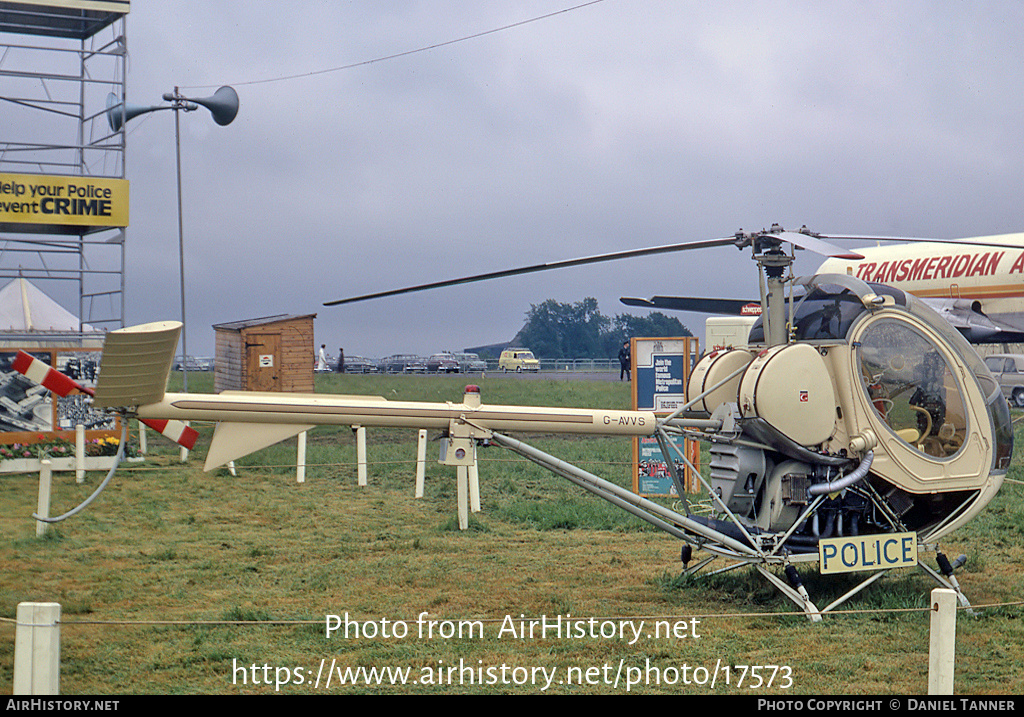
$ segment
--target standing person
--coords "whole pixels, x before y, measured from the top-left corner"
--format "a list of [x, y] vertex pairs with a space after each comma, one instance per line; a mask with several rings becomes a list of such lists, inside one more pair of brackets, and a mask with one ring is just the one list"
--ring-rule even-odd
[[620, 364], [620, 380], [621, 382], [624, 376], [626, 380], [630, 380], [631, 362], [630, 343], [627, 339], [618, 353], [618, 357]]
[[326, 346], [325, 344], [322, 344], [319, 351], [317, 367], [316, 368], [317, 371], [325, 371], [327, 368], [327, 359], [325, 350]]
[[345, 373], [345, 366], [344, 353], [343, 348], [339, 348], [339, 356], [337, 365], [336, 372], [341, 373]]

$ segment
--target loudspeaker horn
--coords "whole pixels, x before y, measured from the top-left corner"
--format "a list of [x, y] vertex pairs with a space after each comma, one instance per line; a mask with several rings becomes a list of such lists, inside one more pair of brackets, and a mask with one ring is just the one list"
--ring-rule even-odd
[[195, 110], [197, 105], [202, 105], [208, 108], [217, 124], [223, 126], [230, 124], [238, 114], [239, 100], [236, 92], [231, 86], [222, 86], [211, 97], [195, 99], [179, 96], [174, 93], [167, 93], [162, 96], [164, 100], [176, 103], [172, 105], [142, 106], [122, 103], [114, 93], [109, 93], [106, 100], [108, 124], [115, 133], [129, 120], [141, 114], [162, 109], [183, 109], [187, 111]]
[[114, 93], [109, 93], [106, 102], [106, 113], [111, 131], [118, 132], [127, 121], [141, 114], [157, 110], [169, 108], [162, 106], [144, 106], [128, 104], [123, 104]]
[[231, 123], [237, 115], [239, 107], [239, 100], [236, 92], [231, 86], [222, 86], [211, 97], [196, 99], [187, 97], [187, 101], [196, 103], [205, 106], [210, 110], [214, 120], [218, 125], [225, 126]]

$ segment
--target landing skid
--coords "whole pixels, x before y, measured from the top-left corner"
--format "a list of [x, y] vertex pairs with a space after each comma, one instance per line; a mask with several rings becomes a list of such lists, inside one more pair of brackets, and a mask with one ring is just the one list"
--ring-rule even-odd
[[[749, 561], [739, 561], [715, 570], [699, 573], [705, 567], [721, 556], [713, 555], [692, 566], [687, 566], [684, 570], [684, 575], [696, 577], [706, 577], [720, 574], [752, 565], [761, 576], [802, 610], [807, 618], [814, 622], [821, 622], [822, 615], [833, 611], [892, 571], [891, 569], [877, 571], [864, 579], [854, 587], [822, 609], [817, 608], [803, 584], [795, 567], [789, 563], [785, 565], [786, 581], [763, 565]], [[941, 586], [954, 591], [961, 606], [967, 609], [968, 614], [974, 615], [971, 605], [955, 576], [954, 572], [967, 558], [962, 556], [951, 563], [937, 547], [921, 544], [918, 550], [935, 552], [938, 571], [923, 562], [918, 561], [918, 567]]]
[[[779, 539], [772, 545], [754, 539], [739, 521], [729, 514], [737, 531], [726, 534], [688, 514], [680, 514], [513, 438], [496, 432], [492, 434], [493, 442], [514, 452], [683, 541], [682, 558], [685, 575], [693, 575], [719, 557], [731, 559], [733, 563], [721, 569], [700, 574], [705, 576], [724, 572], [746, 566], [753, 566], [761, 576], [799, 607], [811, 621], [820, 622], [823, 614], [835, 609], [895, 568], [883, 569], [865, 578], [855, 587], [823, 609], [818, 609], [803, 585], [795, 566], [801, 563], [818, 563], [818, 552], [790, 553], [785, 548], [786, 541], [800, 520], [795, 521], [789, 533]], [[934, 544], [918, 543], [919, 551], [935, 551], [941, 574], [919, 561], [917, 565], [941, 585], [955, 591], [962, 606], [970, 606], [953, 574], [961, 559], [951, 564]], [[704, 549], [712, 556], [687, 569], [694, 548]], [[808, 515], [824, 497], [824, 493], [805, 509]], [[786, 577], [785, 581], [769, 568], [782, 567]], [[679, 457], [692, 468], [684, 452]]]

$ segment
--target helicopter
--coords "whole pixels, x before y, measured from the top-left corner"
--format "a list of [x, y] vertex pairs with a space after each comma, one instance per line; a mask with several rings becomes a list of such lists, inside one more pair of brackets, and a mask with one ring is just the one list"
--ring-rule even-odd
[[[1012, 456], [1013, 434], [1008, 405], [984, 363], [964, 337], [931, 308], [909, 293], [842, 273], [795, 277], [790, 273], [797, 248], [852, 260], [861, 257], [804, 228], [794, 233], [774, 224], [771, 229], [708, 240], [632, 250], [511, 269], [326, 302], [336, 305], [501, 277], [633, 257], [730, 245], [750, 252], [760, 277], [762, 311], [746, 345], [705, 353], [690, 373], [686, 403], [665, 416], [655, 412], [488, 405], [476, 386], [468, 386], [461, 402], [429, 403], [391, 401], [380, 397], [234, 392], [206, 395], [165, 393], [180, 328], [178, 322], [158, 322], [109, 332], [104, 349], [93, 405], [147, 421], [217, 423], [205, 466], [206, 471], [320, 424], [441, 429], [440, 463], [459, 468], [460, 497], [466, 468], [475, 465], [477, 444], [503, 446], [682, 541], [680, 557], [687, 575], [705, 575], [751, 566], [814, 621], [894, 569], [917, 566], [970, 607], [954, 573], [964, 559], [948, 560], [939, 542], [982, 511], [1000, 489]], [[533, 447], [509, 432], [654, 436], [669, 464], [679, 503], [669, 508]], [[798, 567], [813, 563], [822, 574], [865, 572], [871, 574], [832, 604], [819, 609], [803, 584]], [[690, 461], [685, 440], [709, 443], [710, 463], [706, 476]], [[683, 483], [683, 468], [691, 470], [703, 490], [700, 504], [691, 499]], [[938, 570], [922, 561], [919, 554], [934, 552]], [[719, 558], [730, 563], [716, 570], [703, 570]], [[694, 564], [695, 550], [708, 554]]]
[[[749, 345], [707, 352], [690, 372], [686, 405], [657, 421], [655, 433], [664, 454], [695, 473], [713, 502], [712, 516], [699, 515], [687, 500], [678, 469], [673, 474], [677, 494], [683, 499], [682, 513], [667, 517], [657, 510], [653, 523], [685, 541], [680, 555], [688, 573], [695, 573], [720, 556], [735, 561], [723, 571], [750, 564], [814, 620], [883, 576], [889, 569], [916, 565], [970, 606], [953, 573], [966, 558], [947, 559], [938, 542], [978, 514], [999, 491], [1013, 452], [1013, 433], [1007, 404], [987, 368], [963, 334], [923, 300], [906, 291], [837, 270], [802, 278], [790, 275], [797, 247], [828, 257], [823, 267], [845, 267], [864, 259], [864, 254], [839, 248], [832, 240], [893, 241], [894, 237], [858, 237], [787, 231], [777, 224], [759, 232], [738, 231], [732, 236], [546, 263], [325, 302], [331, 306], [495, 278], [634, 257], [730, 245], [749, 250], [760, 274], [760, 316], [750, 332]], [[820, 612], [803, 586], [795, 565], [817, 561], [822, 573], [873, 571], [873, 575]], [[673, 304], [671, 296], [648, 300], [623, 298], [623, 304], [736, 313], [749, 308], [748, 300], [701, 300], [700, 306]], [[705, 478], [678, 446], [679, 436], [709, 442], [711, 462]], [[600, 490], [583, 486], [614, 503], [621, 496], [605, 483]], [[919, 560], [919, 551], [935, 551], [939, 572]], [[712, 555], [691, 568], [694, 548]], [[786, 582], [768, 569], [782, 566]], [[999, 245], [1020, 249], [1017, 241]]]

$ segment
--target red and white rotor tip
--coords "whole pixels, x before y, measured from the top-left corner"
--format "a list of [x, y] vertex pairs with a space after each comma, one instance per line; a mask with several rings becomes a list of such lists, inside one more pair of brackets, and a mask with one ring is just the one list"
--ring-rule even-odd
[[154, 419], [140, 419], [140, 422], [182, 446], [190, 450], [194, 448], [198, 436], [198, 432], [181, 421], [176, 420]]
[[83, 392], [89, 395], [94, 395], [93, 391], [80, 385], [72, 379], [40, 360], [35, 358], [23, 351], [19, 351], [12, 365], [15, 370], [21, 373], [31, 380], [61, 397], [66, 397], [76, 390]]

